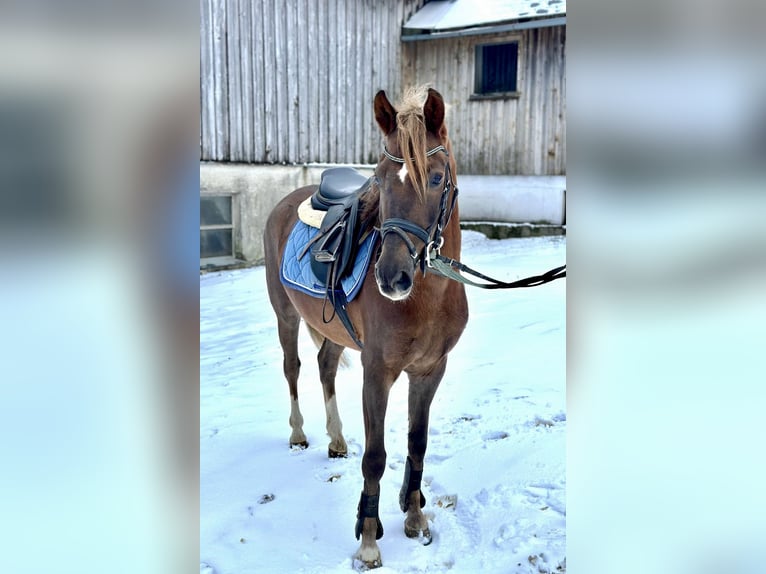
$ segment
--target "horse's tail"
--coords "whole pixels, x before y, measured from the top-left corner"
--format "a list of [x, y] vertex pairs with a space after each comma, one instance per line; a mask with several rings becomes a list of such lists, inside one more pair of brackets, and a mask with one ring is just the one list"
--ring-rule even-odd
[[[317, 348], [321, 348], [322, 344], [324, 343], [325, 337], [307, 323], [305, 323], [308, 330], [311, 338]], [[342, 368], [348, 368], [350, 365], [350, 360], [348, 354], [346, 350], [344, 350], [340, 358], [339, 366]]]

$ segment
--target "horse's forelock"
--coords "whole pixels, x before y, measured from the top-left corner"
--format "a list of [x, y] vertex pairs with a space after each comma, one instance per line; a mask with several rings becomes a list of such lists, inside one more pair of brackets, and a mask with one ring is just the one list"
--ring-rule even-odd
[[427, 188], [428, 167], [426, 153], [427, 140], [424, 114], [423, 109], [428, 93], [427, 85], [407, 89], [397, 107], [397, 141], [400, 153], [405, 162], [406, 170], [411, 179], [416, 192], [423, 198]]
[[397, 117], [398, 126], [397, 135], [398, 145], [406, 167], [406, 172], [410, 177], [416, 191], [422, 198], [425, 194], [427, 175], [426, 140], [426, 133], [422, 115], [412, 114], [404, 115], [400, 113]]

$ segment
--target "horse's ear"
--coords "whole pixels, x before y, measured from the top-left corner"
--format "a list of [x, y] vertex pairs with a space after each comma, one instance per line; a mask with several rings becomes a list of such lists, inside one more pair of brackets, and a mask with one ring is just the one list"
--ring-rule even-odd
[[375, 118], [383, 133], [386, 136], [393, 132], [396, 127], [396, 111], [389, 101], [384, 91], [380, 90], [376, 95], [374, 101], [374, 108]]
[[428, 131], [435, 134], [439, 134], [439, 131], [443, 124], [445, 116], [445, 106], [443, 98], [436, 90], [429, 88], [427, 98], [423, 108], [426, 127]]

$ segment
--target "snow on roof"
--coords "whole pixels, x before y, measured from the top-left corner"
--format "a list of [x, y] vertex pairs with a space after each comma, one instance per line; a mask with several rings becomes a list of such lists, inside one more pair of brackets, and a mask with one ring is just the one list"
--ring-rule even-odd
[[428, 3], [405, 23], [404, 28], [411, 30], [426, 30], [439, 31], [453, 29], [492, 25], [522, 20], [539, 19], [566, 15], [566, 0], [436, 0]]

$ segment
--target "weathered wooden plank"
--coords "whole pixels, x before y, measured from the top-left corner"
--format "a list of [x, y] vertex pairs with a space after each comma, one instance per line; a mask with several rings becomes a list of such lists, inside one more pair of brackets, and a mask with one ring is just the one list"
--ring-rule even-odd
[[326, 63], [328, 72], [327, 81], [327, 97], [324, 104], [327, 115], [327, 145], [328, 149], [327, 158], [329, 162], [337, 162], [338, 148], [336, 135], [337, 131], [338, 107], [338, 78], [339, 74], [337, 41], [338, 17], [337, 2], [328, 2], [327, 47]]
[[227, 48], [226, 44], [227, 34], [226, 2], [213, 1], [211, 5], [212, 10], [211, 15], [212, 44], [214, 108], [216, 117], [215, 128], [214, 160], [229, 160], [229, 137], [228, 128], [229, 122], [228, 111]]
[[299, 65], [297, 51], [297, 37], [301, 34], [296, 25], [297, 1], [283, 2], [282, 8], [285, 13], [285, 27], [286, 49], [285, 54], [286, 86], [286, 99], [284, 103], [286, 118], [286, 153], [282, 161], [295, 162], [298, 158], [298, 126], [299, 122], [298, 103], [298, 73]]
[[287, 43], [285, 25], [286, 16], [284, 7], [284, 3], [274, 0], [273, 5], [273, 19], [272, 23], [274, 34], [275, 64], [275, 92], [276, 96], [275, 103], [275, 137], [274, 162], [284, 162], [286, 156], [287, 118], [285, 102], [287, 96], [285, 67]]
[[517, 119], [519, 128], [515, 140], [521, 151], [521, 157], [520, 174], [531, 174], [533, 168], [531, 164], [532, 151], [530, 144], [534, 121], [531, 104], [535, 96], [534, 76], [535, 72], [535, 37], [527, 30], [523, 36], [523, 51], [524, 55], [523, 62], [523, 88], [520, 101], [521, 105]]
[[253, 56], [252, 60], [253, 74], [252, 84], [253, 88], [253, 153], [250, 161], [259, 162], [266, 162], [266, 112], [265, 108], [266, 102], [264, 87], [265, 60], [263, 23], [264, 15], [263, 0], [251, 0], [252, 10], [252, 18], [251, 27], [253, 38]]
[[545, 55], [547, 50], [542, 38], [546, 29], [536, 29], [537, 37], [536, 70], [537, 98], [533, 101], [534, 111], [534, 115], [536, 122], [536, 130], [534, 134], [534, 138], [531, 143], [534, 159], [534, 175], [544, 175], [544, 161], [546, 157], [547, 151], [545, 144], [545, 132], [544, 128], [545, 118], [546, 85], [545, 80], [545, 70], [547, 66]]
[[229, 160], [234, 161], [243, 161], [242, 138], [242, 108], [243, 92], [241, 82], [240, 53], [240, 21], [238, 17], [239, 9], [239, 0], [226, 0], [226, 10], [228, 17], [226, 44], [226, 63], [228, 72], [226, 78], [228, 85], [228, 97], [227, 101], [229, 112], [229, 121], [226, 127], [229, 135]]
[[372, 107], [370, 103], [375, 95], [375, 86], [378, 81], [378, 64], [380, 49], [380, 25], [376, 16], [379, 11], [374, 5], [366, 9], [365, 24], [365, 32], [369, 46], [367, 57], [367, 70], [362, 101], [362, 109], [364, 113], [362, 120], [362, 156], [360, 160], [363, 163], [368, 163], [372, 154], [373, 138], [373, 128]]
[[200, 116], [201, 160], [214, 160], [214, 145], [215, 140], [214, 131], [215, 122], [214, 85], [214, 78], [212, 58], [212, 42], [211, 5], [210, 0], [200, 0]]
[[566, 28], [562, 26], [561, 33], [561, 58], [559, 84], [560, 82], [560, 92], [559, 131], [559, 142], [561, 147], [558, 174], [566, 174], [566, 144], [567, 140], [566, 127], [567, 98], [566, 97]]
[[[463, 109], [463, 98], [456, 97], [462, 90], [460, 72], [458, 61], [458, 53], [454, 54], [447, 52], [444, 57], [444, 61], [445, 71], [443, 77], [439, 81], [439, 85], [434, 87], [441, 90], [447, 104], [447, 109], [446, 120], [449, 131], [450, 138], [454, 141], [458, 141], [462, 134], [460, 118], [462, 117]], [[457, 154], [460, 150], [452, 150]]]
[[353, 80], [347, 84], [343, 102], [346, 113], [346, 146], [344, 150], [345, 155], [343, 161], [351, 163], [356, 160], [356, 137], [359, 127], [359, 109], [356, 104], [356, 91], [360, 76], [359, 49], [359, 35], [357, 27], [359, 12], [359, 2], [351, 2], [347, 7], [347, 17], [346, 24], [348, 31], [348, 36], [346, 44], [346, 57], [349, 64], [347, 70]]
[[322, 136], [319, 126], [318, 110], [319, 98], [317, 92], [317, 76], [319, 65], [319, 42], [318, 38], [319, 34], [318, 10], [316, 2], [309, 2], [307, 7], [304, 2], [300, 2], [307, 9], [302, 13], [303, 17], [300, 21], [300, 28], [296, 33], [304, 39], [306, 50], [299, 64], [304, 73], [300, 76], [301, 86], [301, 99], [300, 104], [302, 111], [301, 117], [303, 132], [306, 139], [304, 154], [302, 161], [314, 161], [317, 156], [318, 141]]
[[[376, 70], [377, 74], [374, 89], [374, 93], [381, 89], [389, 90], [389, 64], [395, 65], [396, 61], [390, 59], [389, 52], [391, 40], [398, 42], [398, 35], [392, 34], [389, 21], [391, 10], [388, 6], [384, 6], [383, 9], [376, 11], [377, 22], [373, 25], [377, 30], [377, 49]], [[399, 60], [399, 67], [401, 70], [403, 61]], [[376, 133], [375, 142], [378, 139]], [[374, 128], [377, 130], [377, 123]]]
[[308, 82], [309, 71], [308, 60], [309, 54], [308, 31], [310, 27], [308, 16], [308, 6], [306, 0], [298, 0], [297, 5], [296, 27], [294, 32], [297, 37], [298, 48], [297, 52], [298, 84], [298, 116], [297, 120], [298, 140], [298, 152], [296, 161], [303, 163], [310, 161], [310, 151], [309, 147], [310, 135], [308, 120], [309, 97]]
[[534, 51], [533, 43], [530, 39], [530, 34], [525, 30], [520, 48], [522, 55], [520, 59], [521, 88], [520, 92], [519, 107], [517, 115], [517, 130], [515, 134], [514, 141], [519, 150], [520, 162], [518, 166], [519, 171], [517, 174], [525, 173], [529, 162], [528, 136], [530, 124], [530, 98], [533, 97], [533, 90], [531, 80], [533, 75], [531, 67], [533, 60], [532, 55]]
[[360, 141], [360, 150], [357, 162], [362, 163], [369, 162], [372, 146], [371, 140], [372, 126], [371, 102], [373, 96], [372, 91], [374, 84], [375, 63], [374, 54], [376, 46], [377, 35], [372, 23], [373, 11], [381, 9], [370, 3], [364, 3], [363, 18], [360, 23], [362, 27], [362, 38], [367, 40], [363, 42], [364, 51], [361, 66], [363, 72], [360, 85], [361, 89], [357, 96], [360, 100], [361, 120], [360, 130], [358, 134]]
[[335, 100], [336, 109], [338, 116], [338, 130], [335, 136], [337, 140], [337, 154], [334, 161], [341, 162], [346, 162], [349, 142], [348, 137], [348, 121], [352, 111], [346, 106], [347, 78], [354, 78], [349, 72], [349, 67], [354, 63], [350, 58], [348, 46], [350, 42], [351, 34], [349, 30], [349, 22], [351, 18], [349, 14], [353, 0], [340, 0], [338, 4], [338, 22], [339, 26], [338, 37], [338, 76], [336, 85]]
[[274, 6], [274, 0], [263, 0], [263, 13], [262, 26], [264, 53], [263, 67], [264, 75], [264, 107], [265, 145], [263, 157], [263, 161], [267, 163], [278, 162], [277, 122], [277, 62], [275, 45]]
[[242, 161], [249, 162], [253, 161], [253, 128], [254, 124], [253, 117], [253, 68], [252, 63], [253, 51], [252, 47], [253, 39], [251, 28], [252, 14], [252, 0], [239, 0], [240, 37], [239, 42], [239, 58], [241, 85], [241, 131]]
[[[349, 134], [351, 141], [349, 148], [348, 162], [358, 162], [361, 155], [360, 135], [362, 128], [362, 117], [360, 96], [361, 88], [361, 82], [352, 82], [347, 93], [347, 104], [352, 114], [353, 123]], [[359, 79], [363, 78], [362, 65], [364, 54], [364, 43], [362, 39], [363, 31], [361, 27], [362, 16], [361, 12], [362, 4], [358, 2], [354, 4], [352, 28], [354, 40], [350, 49], [353, 60], [353, 65], [351, 72], [355, 78]]]
[[346, 22], [346, 15], [347, 13], [345, 0], [337, 0], [337, 15], [336, 19], [337, 23], [337, 28], [335, 45], [336, 53], [336, 64], [337, 70], [335, 81], [334, 103], [336, 119], [336, 127], [335, 131], [332, 135], [336, 151], [333, 159], [337, 162], [342, 161], [342, 156], [345, 145], [344, 135], [345, 129], [345, 111], [342, 107], [343, 103], [341, 99], [345, 88], [345, 79], [347, 76], [345, 54], [345, 43], [344, 39], [347, 35]]
[[329, 156], [331, 134], [329, 132], [329, 108], [335, 103], [329, 100], [329, 83], [327, 61], [329, 52], [328, 44], [334, 40], [327, 35], [328, 25], [328, 17], [327, 2], [320, 6], [315, 24], [321, 32], [317, 36], [317, 50], [319, 63], [314, 72], [318, 79], [318, 91], [316, 96], [318, 100], [317, 112], [319, 141], [318, 152], [318, 158], [328, 158]]
[[554, 104], [555, 94], [554, 89], [552, 61], [555, 60], [555, 48], [553, 42], [554, 38], [551, 29], [546, 29], [543, 38], [543, 43], [549, 46], [550, 53], [549, 57], [545, 59], [544, 80], [545, 96], [543, 104], [542, 116], [543, 124], [543, 139], [541, 152], [543, 158], [542, 173], [552, 173], [552, 170], [555, 166], [555, 144], [554, 133], [555, 129]]

